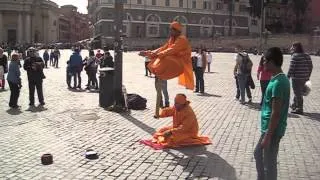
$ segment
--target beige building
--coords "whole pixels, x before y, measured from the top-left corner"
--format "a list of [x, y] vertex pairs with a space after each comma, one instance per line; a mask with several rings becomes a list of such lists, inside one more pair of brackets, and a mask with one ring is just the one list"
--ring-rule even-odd
[[[152, 38], [164, 38], [168, 36], [169, 31], [168, 26], [173, 20], [177, 20], [184, 24], [184, 33], [190, 38], [209, 38], [214, 36], [217, 34], [225, 36], [229, 35], [230, 20], [232, 24], [231, 33], [233, 35], [249, 35], [250, 33], [251, 20], [248, 12], [249, 0], [234, 0], [234, 6], [232, 12], [232, 16], [230, 16], [228, 1], [224, 0], [127, 0], [124, 6], [125, 12], [123, 33], [129, 38], [141, 37]], [[90, 0], [88, 6], [88, 10], [94, 29], [94, 38], [109, 39], [114, 35], [113, 21], [115, 12], [114, 7], [114, 0]]]
[[58, 38], [58, 5], [50, 1], [46, 0], [0, 0], [0, 43], [5, 42], [12, 44], [21, 43], [45, 43], [56, 42]]

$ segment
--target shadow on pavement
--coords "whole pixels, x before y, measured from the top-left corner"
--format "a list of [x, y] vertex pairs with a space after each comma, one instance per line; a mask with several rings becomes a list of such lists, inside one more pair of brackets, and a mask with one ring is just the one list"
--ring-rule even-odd
[[301, 117], [297, 115], [292, 113], [288, 113], [288, 117], [291, 118], [298, 118]]
[[48, 110], [48, 109], [42, 106], [39, 106], [35, 107], [30, 107], [25, 111], [29, 111], [34, 113], [39, 112], [45, 111]]
[[174, 153], [169, 150], [163, 150], [174, 157], [177, 162], [177, 165], [183, 166], [183, 172], [190, 172], [190, 175], [185, 179], [206, 178], [216, 178], [221, 179], [236, 180], [236, 173], [235, 168], [217, 154], [207, 151], [205, 146], [194, 146], [188, 147], [173, 149], [183, 154], [188, 157], [181, 158]]
[[311, 113], [305, 112], [304, 111], [303, 116], [305, 116], [310, 119], [315, 120], [319, 122], [320, 122], [320, 113]]
[[120, 115], [126, 119], [131, 122], [135, 125], [140, 128], [144, 131], [152, 135], [154, 132], [155, 134], [156, 129], [149, 126], [139, 120], [127, 113], [120, 113]]
[[197, 96], [201, 96], [210, 97], [223, 97], [220, 95], [218, 95], [206, 93], [199, 93], [201, 94], [197, 94]]
[[6, 112], [11, 115], [18, 115], [22, 113], [23, 112], [19, 109], [15, 109], [11, 108], [6, 111]]
[[217, 72], [205, 72], [203, 73], [210, 74], [220, 74]]
[[260, 103], [252, 102], [250, 103], [244, 104], [249, 107], [247, 108], [253, 109], [258, 111], [262, 110], [261, 109]]
[[85, 92], [87, 90], [83, 89], [78, 89], [68, 88], [69, 91], [74, 92]]

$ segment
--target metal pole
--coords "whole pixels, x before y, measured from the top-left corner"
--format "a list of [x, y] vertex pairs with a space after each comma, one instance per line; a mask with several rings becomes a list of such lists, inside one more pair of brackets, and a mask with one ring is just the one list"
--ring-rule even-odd
[[122, 24], [123, 18], [123, 1], [125, 0], [116, 0], [115, 3], [115, 21], [114, 19], [115, 25], [115, 38], [114, 47], [115, 55], [114, 53], [115, 59], [115, 66], [114, 87], [115, 107], [113, 108], [121, 108], [125, 107], [123, 99], [122, 84], [122, 60], [123, 56], [122, 51], [123, 53], [122, 42], [122, 30], [123, 22]]
[[232, 36], [232, 26], [233, 14], [234, 0], [229, 0], [229, 31], [228, 35], [231, 36]]
[[260, 15], [261, 19], [261, 23], [260, 38], [260, 53], [264, 52], [263, 51], [263, 33], [265, 28], [264, 28], [265, 26], [264, 17], [265, 19], [264, 15], [265, 17], [264, 11], [265, 7], [264, 9], [264, 0], [261, 0], [261, 17]]

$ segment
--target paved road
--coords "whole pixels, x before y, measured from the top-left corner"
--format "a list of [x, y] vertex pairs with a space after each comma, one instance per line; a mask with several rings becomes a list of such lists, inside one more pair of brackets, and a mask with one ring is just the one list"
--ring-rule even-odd
[[[155, 103], [154, 78], [144, 77], [144, 61], [135, 53], [125, 53], [124, 58], [124, 83], [129, 93], [138, 93], [148, 99], [148, 109], [141, 111], [133, 111], [129, 114], [118, 114], [106, 111], [98, 106], [98, 94], [94, 92], [75, 92], [67, 90], [65, 80], [65, 63], [71, 51], [62, 51], [61, 67], [57, 69], [51, 67], [45, 70], [44, 92], [46, 104], [45, 109], [38, 108], [28, 111], [28, 92], [25, 72], [23, 72], [23, 86], [19, 103], [22, 107], [20, 111], [8, 110], [9, 91], [0, 92], [0, 179], [213, 179], [240, 179], [247, 180], [256, 178], [255, 163], [253, 156], [254, 147], [260, 135], [258, 130], [260, 92], [259, 85], [253, 92], [254, 104], [243, 106], [234, 100], [235, 93], [234, 80], [232, 76], [233, 61], [234, 54], [216, 53], [212, 65], [213, 73], [205, 73], [205, 90], [208, 94], [204, 96], [200, 96], [177, 85], [177, 80], [169, 80], [169, 93], [172, 101], [175, 94], [181, 92], [186, 94], [190, 100], [199, 120], [201, 134], [208, 135], [212, 140], [214, 144], [206, 146], [172, 150], [156, 151], [139, 144], [138, 141], [143, 138], [149, 138], [156, 129], [171, 122], [170, 118], [158, 120], [152, 118]], [[313, 83], [313, 91], [305, 100], [305, 116], [289, 115], [287, 133], [281, 141], [279, 153], [279, 179], [320, 179], [320, 89], [320, 57], [313, 57], [314, 67], [314, 72], [311, 79]], [[54, 164], [47, 166], [40, 165], [40, 156], [45, 153], [51, 153], [54, 157]], [[89, 148], [96, 150], [99, 154], [99, 160], [87, 160], [84, 156], [84, 151]], [[260, 57], [252, 56], [256, 68]], [[288, 56], [285, 57], [285, 72], [288, 66]], [[83, 83], [87, 81], [85, 73], [82, 73]]]

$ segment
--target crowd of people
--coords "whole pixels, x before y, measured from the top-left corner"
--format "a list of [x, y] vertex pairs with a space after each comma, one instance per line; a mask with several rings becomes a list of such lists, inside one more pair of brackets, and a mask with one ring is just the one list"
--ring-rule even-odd
[[[301, 43], [297, 42], [292, 44], [291, 51], [292, 54], [288, 73], [286, 74], [282, 71], [283, 60], [283, 54], [280, 48], [276, 47], [269, 48], [261, 58], [257, 72], [257, 79], [260, 80], [262, 97], [260, 102], [261, 108], [261, 136], [255, 148], [254, 155], [256, 162], [256, 168], [258, 176], [257, 180], [270, 179], [277, 179], [277, 158], [280, 140], [285, 135], [289, 107], [292, 107], [292, 113], [303, 114], [303, 93], [305, 84], [310, 78], [313, 67], [310, 56], [303, 52], [303, 48]], [[154, 74], [156, 79], [155, 83], [157, 94], [157, 100], [154, 118], [173, 116], [173, 125], [168, 127], [163, 127], [156, 132], [151, 140], [143, 140], [140, 142], [151, 147], [158, 149], [169, 147], [178, 147], [192, 145], [204, 145], [212, 142], [207, 137], [199, 136], [197, 126], [197, 120], [184, 94], [179, 94], [176, 96], [173, 108], [167, 107], [160, 107], [160, 102], [162, 98], [161, 92], [166, 91], [163, 87], [162, 82], [175, 77], [179, 77], [179, 84], [183, 85], [188, 89], [187, 83], [194, 85], [186, 80], [191, 66], [187, 60], [191, 58], [193, 62], [193, 69], [196, 80], [195, 88], [195, 92], [204, 93], [204, 84], [203, 75], [207, 65], [210, 66], [212, 59], [212, 55], [207, 54], [204, 50], [198, 49], [195, 55], [191, 57], [191, 51], [186, 37], [181, 34], [182, 30], [182, 25], [174, 21], [170, 26], [170, 37], [167, 43], [155, 50], [142, 51], [138, 54], [145, 57], [146, 77], [149, 71]], [[252, 76], [252, 70], [253, 64], [248, 54], [237, 45], [236, 51], [234, 71], [233, 75], [236, 81], [236, 99], [240, 100], [240, 104], [246, 104], [245, 95], [247, 94], [249, 100], [248, 103], [252, 103], [252, 97], [250, 88], [255, 88]], [[294, 96], [292, 105], [290, 105], [290, 77], [292, 80], [292, 85]]]
[[[29, 106], [34, 108], [35, 104], [34, 94], [36, 89], [39, 103], [39, 106], [44, 106], [45, 104], [43, 92], [43, 81], [46, 77], [43, 70], [49, 65], [55, 68], [58, 68], [59, 60], [61, 55], [59, 49], [57, 48], [51, 50], [45, 49], [41, 58], [39, 52], [34, 46], [27, 49], [25, 56], [17, 51], [7, 52], [8, 56], [4, 54], [4, 50], [0, 47], [0, 87], [2, 91], [5, 89], [6, 81], [8, 82], [11, 93], [8, 107], [16, 109], [20, 108], [18, 101], [20, 93], [20, 89], [22, 88], [21, 75], [20, 68], [23, 68], [27, 73], [29, 93]], [[99, 49], [96, 55], [93, 50], [89, 50], [89, 57], [82, 58], [79, 48], [74, 48], [72, 54], [67, 62], [66, 81], [68, 88], [73, 89], [81, 88], [81, 73], [84, 69], [88, 77], [88, 82], [85, 89], [89, 90], [92, 88], [98, 90], [99, 88], [97, 77], [97, 70], [99, 65], [100, 68], [107, 67], [113, 67], [114, 63], [110, 52], [105, 51], [103, 55]], [[75, 80], [72, 88], [71, 84], [71, 79]], [[22, 66], [20, 61], [24, 61]], [[7, 74], [6, 79], [5, 74]]]
[[[208, 73], [213, 58], [211, 53], [199, 48], [195, 54], [191, 56], [191, 47], [186, 37], [182, 35], [182, 25], [174, 21], [170, 26], [170, 37], [167, 43], [158, 49], [141, 51], [140, 55], [145, 57], [146, 77], [154, 73], [155, 79], [155, 88], [157, 93], [156, 108], [154, 118], [173, 116], [173, 126], [162, 128], [155, 133], [151, 141], [142, 141], [148, 145], [155, 145], [163, 147], [177, 147], [191, 145], [203, 145], [212, 143], [207, 137], [198, 135], [199, 130], [196, 116], [184, 94], [177, 94], [174, 100], [174, 105], [170, 107], [167, 85], [167, 80], [179, 77], [179, 84], [196, 93], [205, 93], [203, 75], [208, 66]], [[303, 93], [305, 84], [310, 78], [313, 67], [310, 56], [305, 53], [301, 43], [295, 42], [291, 47], [292, 55], [289, 70], [287, 74], [282, 71], [283, 59], [281, 48], [273, 47], [265, 52], [260, 61], [257, 72], [257, 79], [260, 80], [262, 97], [260, 102], [261, 108], [261, 137], [255, 148], [254, 154], [259, 179], [277, 179], [277, 157], [280, 140], [284, 136], [287, 124], [288, 108], [292, 107], [292, 113], [303, 114]], [[34, 94], [36, 88], [40, 105], [45, 105], [42, 82], [46, 77], [43, 70], [47, 65], [48, 60], [53, 67], [58, 67], [60, 55], [58, 48], [49, 53], [47, 49], [41, 58], [35, 48], [29, 48], [25, 58], [15, 52], [10, 56], [11, 61], [8, 67], [8, 57], [3, 54], [4, 50], [0, 48], [0, 66], [1, 88], [5, 89], [5, 78], [4, 74], [8, 73], [7, 78], [11, 92], [9, 104], [10, 108], [19, 108], [18, 101], [21, 85], [20, 70], [21, 66], [19, 60], [24, 59], [23, 68], [27, 73], [29, 90], [29, 106], [35, 106]], [[102, 54], [100, 50], [95, 54], [93, 50], [89, 50], [89, 56], [85, 58], [81, 56], [79, 48], [74, 48], [73, 53], [67, 62], [66, 75], [67, 87], [73, 89], [81, 89], [81, 73], [84, 69], [88, 77], [87, 89], [99, 89], [99, 84], [96, 76], [98, 67], [114, 67], [113, 58], [107, 50]], [[245, 97], [247, 93], [249, 103], [252, 102], [251, 89], [255, 86], [251, 75], [253, 64], [248, 54], [237, 45], [233, 75], [236, 83], [236, 97], [242, 105], [246, 103]], [[293, 102], [290, 106], [290, 79], [292, 79], [292, 86], [294, 94]], [[75, 81], [71, 87], [71, 78]], [[53, 56], [53, 63], [50, 62]], [[164, 103], [162, 97], [164, 93]], [[196, 80], [194, 85], [194, 76]]]

